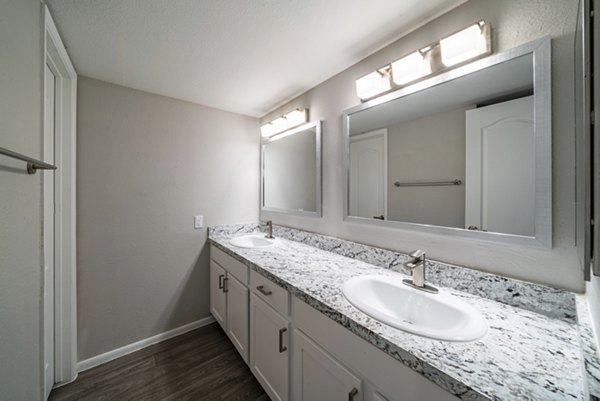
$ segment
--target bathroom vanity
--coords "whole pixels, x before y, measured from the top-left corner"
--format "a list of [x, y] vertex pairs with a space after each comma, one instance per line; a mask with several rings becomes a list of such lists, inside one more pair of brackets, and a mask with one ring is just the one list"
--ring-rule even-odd
[[576, 297], [571, 293], [433, 262], [429, 266], [430, 282], [468, 303], [484, 316], [489, 328], [485, 337], [473, 342], [447, 342], [414, 335], [381, 323], [356, 309], [342, 295], [342, 284], [352, 277], [371, 274], [407, 278], [401, 266], [407, 255], [284, 227], [275, 227], [276, 240], [272, 245], [255, 248], [242, 248], [231, 245], [230, 239], [258, 230], [258, 225], [242, 225], [210, 228], [211, 258], [211, 311], [271, 398], [275, 400], [458, 400], [584, 400], [586, 385], [594, 392], [596, 377], [583, 374], [584, 358], [580, 340], [584, 330], [577, 323]]
[[[365, 276], [376, 275], [380, 283], [407, 280], [406, 254], [283, 227], [274, 228], [275, 242], [267, 243], [259, 237], [231, 239], [258, 230], [257, 224], [214, 228], [210, 229], [212, 292], [221, 292], [220, 310], [242, 307], [238, 313], [249, 333], [243, 339], [231, 331], [232, 324], [210, 306], [219, 322], [235, 344], [271, 398], [277, 400], [511, 400], [583, 400], [600, 396], [600, 366], [584, 300], [576, 294], [438, 262], [427, 263], [427, 282], [465, 303], [481, 323], [470, 341], [449, 341], [412, 334], [420, 330], [401, 330], [383, 315], [399, 315], [419, 306], [415, 299], [379, 314], [379, 320], [344, 292], [354, 283], [369, 281]], [[381, 235], [371, 243], [385, 243], [382, 232], [392, 233], [399, 250], [419, 242], [427, 245], [438, 258], [472, 266], [487, 264], [504, 265], [522, 255], [540, 270], [548, 266], [537, 256], [560, 255], [553, 232], [552, 122], [552, 40], [546, 36], [501, 52], [489, 52], [450, 67], [443, 62], [443, 40], [433, 43], [356, 80], [358, 95], [364, 102], [342, 112], [341, 174], [343, 223], [329, 216], [328, 222], [345, 226], [331, 232], [353, 232], [361, 229]], [[263, 138], [261, 163], [261, 217], [282, 216], [282, 221], [297, 222], [288, 216], [321, 217], [321, 120]], [[410, 59], [438, 68], [408, 82], [399, 82], [394, 67]], [[229, 278], [241, 263], [246, 269], [235, 284], [249, 295], [241, 304], [229, 307]], [[466, 29], [481, 39], [490, 27], [483, 20]], [[359, 83], [370, 79], [377, 93], [362, 98]], [[356, 298], [361, 298], [364, 287], [354, 287]], [[422, 315], [436, 313], [423, 307]]]

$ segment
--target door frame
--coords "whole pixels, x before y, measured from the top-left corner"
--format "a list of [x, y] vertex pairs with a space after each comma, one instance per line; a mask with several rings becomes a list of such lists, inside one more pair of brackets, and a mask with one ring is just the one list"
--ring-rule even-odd
[[[383, 173], [384, 210], [385, 220], [389, 219], [388, 208], [388, 171], [389, 167], [388, 162], [388, 128], [383, 128], [375, 130], [350, 136], [348, 143], [348, 155], [351, 151], [351, 143], [362, 140], [374, 137], [383, 136], [384, 142], [383, 163], [385, 167]], [[348, 187], [350, 190], [350, 167], [349, 160], [348, 165]], [[350, 192], [349, 190], [347, 195], [348, 199], [348, 205], [350, 205]]]
[[54, 359], [55, 385], [73, 381], [77, 375], [77, 319], [76, 296], [76, 120], [77, 74], [71, 62], [47, 7], [44, 4], [44, 62], [49, 65], [55, 76], [55, 162], [56, 166], [54, 198], [55, 208], [55, 234], [54, 253], [55, 257], [54, 302]]

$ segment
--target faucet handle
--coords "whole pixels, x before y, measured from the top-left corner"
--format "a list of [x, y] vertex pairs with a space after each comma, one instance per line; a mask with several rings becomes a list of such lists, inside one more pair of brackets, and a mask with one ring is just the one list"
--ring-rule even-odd
[[425, 252], [422, 250], [415, 250], [409, 254], [410, 257], [416, 260], [424, 260], [425, 258]]

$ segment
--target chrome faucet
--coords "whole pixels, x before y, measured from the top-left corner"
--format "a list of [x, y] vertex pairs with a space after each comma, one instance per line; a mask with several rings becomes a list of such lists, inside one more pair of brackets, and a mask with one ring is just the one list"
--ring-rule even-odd
[[408, 254], [412, 259], [404, 264], [405, 267], [409, 269], [412, 273], [412, 279], [404, 279], [403, 283], [413, 288], [424, 291], [432, 293], [439, 293], [438, 289], [425, 283], [426, 257], [425, 252], [421, 250], [416, 250]]
[[265, 237], [269, 239], [274, 239], [273, 233], [273, 229], [272, 220], [269, 220], [264, 223], [267, 227], [267, 233]]

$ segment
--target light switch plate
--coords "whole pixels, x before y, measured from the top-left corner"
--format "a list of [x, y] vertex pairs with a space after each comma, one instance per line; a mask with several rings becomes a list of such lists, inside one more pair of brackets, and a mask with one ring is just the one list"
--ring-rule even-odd
[[203, 217], [202, 215], [198, 215], [194, 217], [194, 227], [195, 229], [199, 229], [203, 228]]

